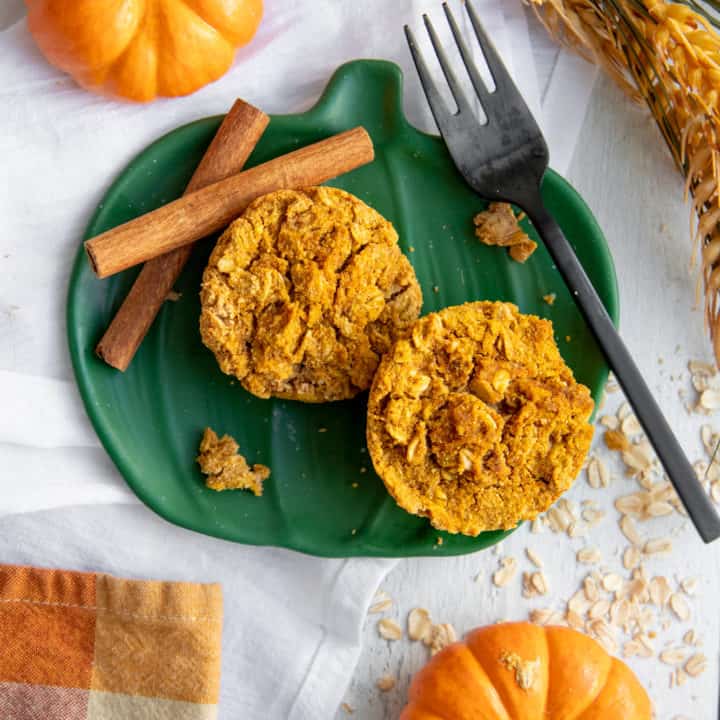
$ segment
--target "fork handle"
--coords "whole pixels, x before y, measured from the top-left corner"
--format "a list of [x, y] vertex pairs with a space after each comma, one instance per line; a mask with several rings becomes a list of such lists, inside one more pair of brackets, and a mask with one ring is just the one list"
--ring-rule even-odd
[[628, 350], [615, 327], [602, 302], [571, 246], [557, 223], [544, 206], [538, 192], [536, 201], [523, 207], [554, 261], [581, 312], [594, 335], [656, 453], [703, 541], [708, 543], [720, 537], [720, 518], [695, 473]]

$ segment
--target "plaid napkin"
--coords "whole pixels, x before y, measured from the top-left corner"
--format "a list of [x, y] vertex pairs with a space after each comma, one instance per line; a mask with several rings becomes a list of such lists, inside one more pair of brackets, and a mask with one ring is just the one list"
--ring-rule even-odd
[[220, 585], [124, 580], [109, 575], [0, 565], [0, 720], [208, 720], [217, 716], [221, 652], [222, 600]]

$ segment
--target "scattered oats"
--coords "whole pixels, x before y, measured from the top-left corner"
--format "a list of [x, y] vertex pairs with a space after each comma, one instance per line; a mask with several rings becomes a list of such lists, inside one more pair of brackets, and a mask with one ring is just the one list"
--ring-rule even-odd
[[592, 488], [596, 489], [608, 487], [610, 483], [610, 476], [606, 464], [599, 458], [593, 457], [588, 461], [587, 472], [587, 479], [588, 483]]
[[657, 501], [650, 503], [646, 509], [647, 516], [652, 517], [659, 517], [669, 515], [673, 513], [673, 505], [665, 501]]
[[656, 617], [654, 613], [651, 608], [643, 608], [638, 612], [638, 616], [636, 622], [639, 628], [643, 630], [654, 624]]
[[568, 524], [578, 519], [577, 510], [577, 506], [571, 501], [563, 496], [556, 504], [557, 508], [568, 518]]
[[600, 424], [607, 428], [612, 430], [616, 430], [619, 428], [620, 424], [616, 416], [614, 415], [604, 415], [599, 420]]
[[523, 690], [527, 691], [533, 689], [539, 674], [540, 668], [540, 659], [528, 660], [524, 660], [518, 655], [514, 653], [503, 652], [500, 657], [500, 661], [506, 668], [514, 673], [516, 684]]
[[610, 621], [612, 625], [626, 627], [629, 623], [631, 612], [631, 604], [625, 599], [613, 601], [610, 610]]
[[454, 627], [450, 624], [441, 624], [433, 625], [428, 640], [424, 640], [425, 644], [430, 646], [432, 656], [457, 640], [457, 636]]
[[623, 586], [624, 582], [622, 578], [618, 574], [614, 573], [608, 573], [603, 577], [602, 582], [603, 587], [606, 591], [614, 593], [619, 591]]
[[647, 582], [641, 578], [635, 578], [629, 582], [627, 586], [627, 592], [631, 600], [640, 603], [644, 603], [648, 601], [649, 597], [649, 587]]
[[706, 410], [717, 410], [720, 406], [720, 389], [708, 388], [701, 393], [699, 401], [700, 407]]
[[541, 534], [544, 523], [542, 516], [536, 518], [532, 521], [531, 528], [531, 533], [536, 534]]
[[380, 619], [377, 624], [378, 634], [384, 639], [391, 641], [401, 640], [403, 633], [401, 627], [393, 620], [389, 618]]
[[576, 591], [567, 603], [568, 610], [579, 615], [584, 615], [590, 605], [590, 601], [588, 599], [584, 590], [581, 589]]
[[671, 505], [672, 504], [677, 513], [685, 517], [689, 517], [687, 511], [682, 503], [679, 499], [677, 499], [672, 501]]
[[537, 593], [532, 585], [532, 578], [530, 572], [524, 572], [522, 575], [522, 596], [525, 598], [531, 598], [536, 597]]
[[673, 593], [669, 599], [670, 608], [679, 620], [684, 621], [688, 620], [690, 616], [690, 609], [685, 599], [679, 593]]
[[668, 581], [664, 576], [654, 576], [648, 584], [649, 596], [651, 602], [658, 607], [663, 608], [666, 606], [672, 594], [672, 590]]
[[586, 546], [577, 551], [576, 558], [578, 562], [584, 564], [595, 564], [601, 561], [601, 555], [598, 549], [596, 548]]
[[639, 546], [642, 545], [642, 540], [635, 524], [629, 516], [625, 515], [620, 521], [620, 528], [623, 534], [631, 544]]
[[626, 466], [626, 473], [632, 476], [645, 473], [651, 470], [652, 466], [652, 458], [650, 446], [646, 441], [642, 441], [636, 445], [628, 444], [622, 453], [622, 459]]
[[670, 648], [665, 650], [664, 650], [659, 654], [659, 658], [662, 663], [670, 665], [676, 665], [685, 661], [687, 654], [685, 651], [679, 648]]
[[707, 462], [701, 461], [696, 461], [693, 466], [696, 476], [701, 482], [705, 482], [707, 480], [708, 466]]
[[712, 483], [711, 490], [711, 498], [716, 504], [720, 504], [720, 480], [717, 480]]
[[609, 613], [610, 607], [610, 602], [603, 599], [599, 600], [592, 605], [588, 612], [588, 619], [594, 620], [602, 618]]
[[481, 570], [475, 575], [474, 582], [477, 583], [481, 582], [484, 576], [484, 574], [482, 570]]
[[540, 595], [546, 595], [548, 591], [548, 585], [547, 580], [543, 572], [534, 572], [531, 576], [531, 584], [535, 591]]
[[691, 374], [702, 374], [711, 377], [716, 374], [716, 367], [710, 363], [697, 360], [690, 360], [688, 363], [688, 369]]
[[183, 294], [174, 290], [170, 290], [165, 297], [166, 301], [175, 302], [176, 302], [181, 299], [182, 295]]
[[[645, 490], [650, 491], [653, 486], [653, 481], [650, 473], [652, 469], [652, 466], [650, 466], [647, 472], [643, 472], [643, 473], [636, 477], [638, 484]], [[632, 476], [632, 472], [630, 475]]]
[[709, 456], [712, 456], [715, 447], [717, 443], [717, 435], [709, 424], [703, 424], [700, 429], [701, 440], [704, 447]]
[[608, 393], [614, 393], [619, 390], [619, 386], [614, 378], [610, 377], [607, 382], [605, 386], [605, 391]]
[[432, 628], [432, 624], [428, 610], [421, 608], [415, 608], [408, 613], [407, 624], [408, 637], [413, 641], [425, 641], [430, 638]]
[[687, 680], [687, 675], [682, 669], [678, 667], [675, 672], [675, 683], [677, 687], [684, 685]]
[[632, 579], [638, 579], [647, 582], [649, 579], [644, 565], [641, 565], [633, 571], [632, 575]]
[[383, 612], [392, 606], [393, 602], [391, 598], [387, 597], [370, 606], [368, 612], [371, 614], [377, 614]]
[[642, 651], [643, 647], [638, 641], [634, 640], [630, 640], [625, 643], [622, 650], [623, 656], [627, 658], [639, 655]]
[[581, 631], [585, 631], [585, 624], [582, 616], [572, 610], [568, 610], [565, 616], [565, 619], [569, 627]]
[[634, 414], [630, 414], [622, 420], [621, 427], [622, 432], [627, 436], [633, 436], [642, 433], [642, 428], [638, 420]]
[[614, 654], [617, 649], [617, 645], [615, 637], [614, 630], [603, 618], [594, 620], [589, 623], [589, 630], [596, 638], [601, 645], [605, 648], [608, 653]]
[[681, 588], [684, 593], [690, 596], [694, 595], [697, 589], [698, 583], [697, 578], [684, 578], [680, 583]]
[[630, 494], [621, 496], [616, 499], [614, 503], [615, 508], [623, 515], [629, 515], [638, 518], [643, 515], [645, 508], [645, 500], [644, 493], [637, 492]]
[[642, 558], [641, 550], [636, 546], [632, 545], [625, 548], [623, 555], [623, 567], [628, 570], [632, 569], [638, 565]]
[[376, 685], [379, 690], [383, 692], [387, 692], [391, 690], [396, 687], [396, 682], [395, 678], [389, 675], [385, 675], [380, 678], [376, 681]]
[[632, 638], [638, 643], [639, 647], [637, 655], [641, 657], [648, 658], [653, 656], [655, 652], [653, 644], [647, 636], [642, 633], [638, 633]]
[[588, 575], [583, 582], [583, 590], [585, 597], [589, 602], [593, 602], [597, 601], [599, 597], [599, 593], [596, 580], [592, 576]]
[[683, 641], [686, 645], [693, 646], [697, 646], [701, 644], [701, 643], [696, 633], [692, 628], [685, 633], [683, 637]]
[[509, 556], [502, 559], [500, 563], [500, 568], [492, 576], [493, 584], [499, 587], [504, 587], [514, 578], [517, 568], [517, 562], [514, 557]]
[[684, 666], [684, 671], [691, 677], [696, 677], [703, 673], [707, 668], [707, 657], [702, 653], [697, 653], [689, 658]]
[[577, 522], [573, 522], [567, 529], [567, 534], [569, 538], [583, 537], [587, 535], [588, 527], [581, 523]]
[[355, 712], [355, 708], [350, 705], [346, 702], [341, 703], [341, 708], [346, 714], [350, 715], [354, 713]]
[[651, 488], [648, 489], [653, 502], [660, 502], [669, 501], [677, 497], [676, 493], [670, 482], [667, 481], [663, 482], [654, 483]]
[[631, 408], [628, 402], [623, 402], [619, 407], [616, 414], [618, 418], [621, 422], [623, 421], [632, 414]]
[[597, 508], [585, 508], [582, 512], [582, 519], [591, 527], [593, 527], [599, 523], [605, 516], [605, 511]]
[[643, 553], [646, 555], [650, 555], [662, 553], [670, 553], [672, 550], [672, 541], [668, 538], [657, 538], [646, 541], [643, 547]]
[[541, 559], [534, 550], [528, 547], [525, 552], [530, 562], [534, 564], [538, 568], [543, 568], [543, 563]]
[[554, 610], [545, 608], [546, 609], [534, 609], [530, 611], [529, 616], [530, 621], [536, 624], [542, 625], [561, 624], [564, 620], [562, 614], [561, 614]]

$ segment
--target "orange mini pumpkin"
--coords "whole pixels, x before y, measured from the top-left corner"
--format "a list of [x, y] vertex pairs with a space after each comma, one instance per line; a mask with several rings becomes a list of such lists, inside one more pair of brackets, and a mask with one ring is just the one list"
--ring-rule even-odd
[[27, 0], [29, 30], [49, 63], [68, 73], [81, 85], [89, 89], [138, 101], [149, 101], [158, 96], [186, 95], [221, 77], [232, 64], [236, 48], [250, 41], [257, 29], [262, 15], [262, 0]]
[[410, 688], [408, 703], [399, 720], [651, 720], [651, 704], [647, 693], [629, 668], [619, 660], [608, 655], [598, 643], [582, 633], [563, 627], [543, 627], [528, 623], [506, 623], [476, 629], [462, 642], [453, 644], [439, 653], [415, 675]]

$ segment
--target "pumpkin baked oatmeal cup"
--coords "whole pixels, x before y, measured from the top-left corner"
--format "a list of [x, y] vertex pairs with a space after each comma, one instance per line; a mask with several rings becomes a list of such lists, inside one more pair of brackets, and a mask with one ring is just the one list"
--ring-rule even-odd
[[406, 332], [421, 310], [422, 294], [412, 266], [398, 247], [398, 236], [390, 222], [353, 195], [331, 187], [315, 187], [300, 191], [286, 190], [271, 193], [254, 201], [220, 238], [211, 255], [202, 280], [200, 329], [203, 342], [214, 353], [222, 372], [236, 376], [246, 390], [262, 398], [277, 397], [315, 403], [350, 398], [369, 387], [381, 356]]
[[448, 308], [417, 320], [407, 338], [398, 340], [381, 361], [372, 385], [368, 407], [367, 442], [375, 469], [398, 504], [410, 513], [428, 517], [435, 528], [473, 536], [487, 530], [508, 529], [545, 511], [571, 485], [581, 468], [594, 434], [589, 419], [594, 406], [588, 388], [576, 382], [555, 345], [551, 321], [520, 313], [515, 305], [498, 302], [476, 302]]

